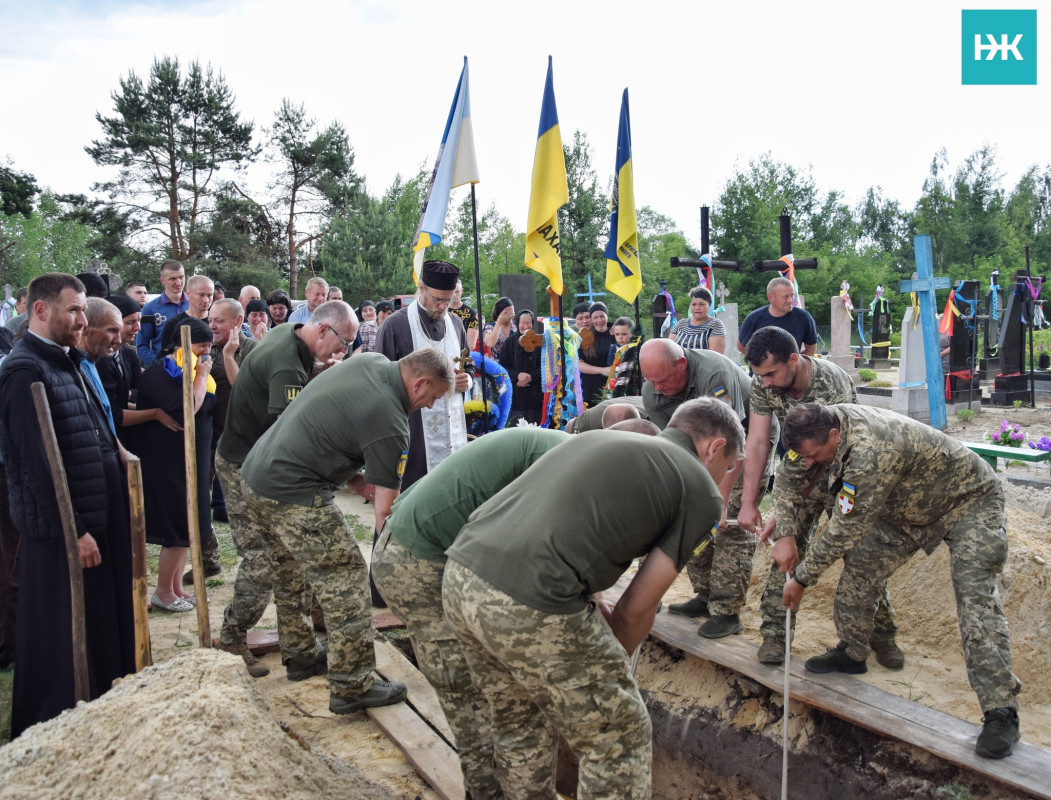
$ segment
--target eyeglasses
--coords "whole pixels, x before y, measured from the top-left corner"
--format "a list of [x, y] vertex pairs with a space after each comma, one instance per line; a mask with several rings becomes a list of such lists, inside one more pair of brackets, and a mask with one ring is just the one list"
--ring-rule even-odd
[[344, 347], [349, 348], [353, 347], [353, 342], [345, 339], [331, 326], [328, 326], [328, 330], [332, 332], [337, 338]]
[[432, 302], [439, 306], [449, 306], [454, 298], [453, 297], [443, 298], [436, 297], [428, 287], [421, 286], [421, 290], [429, 296]]

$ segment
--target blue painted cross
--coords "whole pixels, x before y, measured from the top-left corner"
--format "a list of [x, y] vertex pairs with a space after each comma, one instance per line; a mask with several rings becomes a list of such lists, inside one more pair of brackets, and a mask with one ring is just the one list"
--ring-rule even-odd
[[592, 285], [592, 278], [589, 272], [587, 276], [587, 281], [588, 291], [584, 293], [576, 293], [575, 296], [580, 297], [587, 297], [589, 304], [594, 304], [596, 296], [597, 297], [605, 296], [606, 292], [594, 292]]
[[901, 293], [916, 292], [919, 297], [923, 336], [930, 420], [931, 427], [942, 431], [946, 426], [946, 409], [938, 332], [936, 327], [937, 303], [935, 290], [939, 288], [950, 288], [951, 282], [947, 276], [934, 278], [931, 241], [929, 235], [916, 235], [914, 239], [917, 279], [899, 281], [899, 289]]

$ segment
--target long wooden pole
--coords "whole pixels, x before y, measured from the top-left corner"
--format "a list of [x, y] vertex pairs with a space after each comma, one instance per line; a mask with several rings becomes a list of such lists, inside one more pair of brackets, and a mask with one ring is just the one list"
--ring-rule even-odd
[[185, 475], [187, 498], [187, 518], [192, 572], [195, 595], [200, 647], [211, 647], [211, 638], [199, 520], [197, 461], [195, 413], [193, 391], [193, 360], [190, 329], [187, 325], [180, 328], [183, 359], [183, 420]]
[[126, 465], [128, 481], [132, 567], [132, 596], [134, 619], [136, 672], [153, 664], [148, 619], [147, 591], [147, 572], [143, 485], [140, 459], [129, 452]]
[[44, 385], [40, 381], [31, 384], [31, 391], [54, 488], [65, 540], [70, 588], [70, 597], [72, 624], [72, 640], [75, 698], [77, 702], [90, 700], [90, 685], [87, 660], [86, 639], [86, 628], [83, 591], [83, 577], [74, 514], [65, 471], [55, 432]]

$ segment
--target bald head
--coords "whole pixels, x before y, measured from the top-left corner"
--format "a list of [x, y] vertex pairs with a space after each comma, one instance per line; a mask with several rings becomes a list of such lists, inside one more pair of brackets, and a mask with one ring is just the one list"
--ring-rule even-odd
[[629, 419], [616, 423], [608, 428], [609, 430], [627, 431], [652, 436], [656, 436], [660, 431], [659, 427], [651, 421], [638, 418], [633, 419]]
[[642, 345], [639, 352], [639, 366], [644, 380], [650, 383], [657, 393], [667, 396], [677, 395], [685, 390], [688, 379], [688, 365], [685, 352], [681, 346], [669, 339], [650, 339]]
[[622, 422], [641, 418], [641, 414], [635, 406], [625, 403], [615, 403], [610, 405], [603, 411], [602, 420], [602, 428], [607, 429], [617, 424]]

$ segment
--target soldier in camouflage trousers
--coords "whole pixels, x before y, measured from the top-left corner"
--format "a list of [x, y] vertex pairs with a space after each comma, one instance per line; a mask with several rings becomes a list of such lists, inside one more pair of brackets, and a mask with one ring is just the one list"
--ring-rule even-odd
[[[805, 554], [821, 513], [831, 508], [834, 497], [822, 492], [819, 479], [791, 452], [779, 463], [773, 491], [773, 512], [764, 525], [758, 510], [767, 481], [763, 470], [771, 449], [769, 432], [772, 426], [783, 422], [790, 409], [802, 403], [857, 403], [857, 397], [853, 382], [843, 370], [830, 362], [801, 355], [793, 335], [780, 328], [766, 327], [755, 332], [749, 340], [745, 356], [753, 372], [748, 430], [739, 521], [743, 528], [758, 531], [762, 540], [786, 536], [794, 537], [801, 555]], [[760, 604], [762, 643], [757, 656], [761, 662], [776, 665], [784, 662], [785, 614], [782, 604], [784, 577], [775, 563], [770, 570]], [[885, 585], [880, 591], [876, 607], [873, 640], [880, 663], [887, 668], [901, 669], [905, 659], [895, 644], [896, 628]]]
[[435, 689], [443, 711], [455, 738], [467, 794], [473, 800], [492, 800], [503, 796], [495, 773], [488, 704], [483, 693], [474, 684], [459, 641], [445, 619], [441, 598], [444, 564], [417, 557], [391, 537], [390, 526], [384, 525], [373, 553], [372, 572], [377, 586], [393, 613], [404, 622], [409, 632], [420, 670]]
[[244, 495], [263, 534], [278, 608], [299, 609], [299, 614], [290, 613], [279, 622], [282, 657], [286, 664], [310, 660], [317, 655], [313, 629], [309, 615], [310, 585], [325, 611], [328, 634], [328, 681], [331, 694], [338, 697], [355, 697], [372, 688], [374, 663], [371, 603], [368, 587], [368, 567], [339, 508], [319, 495], [311, 507], [277, 501], [261, 496], [244, 484]]
[[[626, 651], [609, 632], [609, 628], [594, 604], [573, 615], [548, 614], [518, 603], [458, 563], [449, 560], [445, 570], [443, 594], [446, 613], [455, 630], [470, 633], [460, 637], [477, 683], [485, 688], [490, 703], [498, 756], [512, 752], [516, 759], [502, 771], [505, 796], [519, 800], [549, 800], [557, 750], [557, 727], [575, 753], [612, 754], [601, 763], [581, 759], [578, 797], [620, 799], [651, 797], [652, 724], [630, 670]], [[521, 725], [522, 717], [536, 718], [536, 724]], [[529, 688], [529, 701], [523, 702], [522, 686]]]
[[[247, 632], [260, 620], [270, 600], [272, 587], [264, 546], [263, 532], [255, 522], [248, 508], [240, 475], [240, 466], [228, 461], [216, 452], [215, 469], [222, 486], [233, 539], [238, 552], [242, 557], [237, 570], [234, 595], [224, 611], [220, 640], [220, 648], [233, 652], [246, 643]], [[260, 676], [264, 675], [254, 657], [250, 663], [246, 655], [249, 672], [260, 671]], [[286, 620], [284, 624], [291, 624], [292, 620]]]
[[[806, 586], [812, 584], [830, 564], [844, 557], [844, 568], [835, 599], [835, 622], [841, 643], [829, 652], [806, 661], [808, 671], [863, 673], [873, 627], [872, 612], [881, 585], [920, 548], [929, 554], [944, 540], [949, 549], [951, 572], [969, 681], [977, 695], [986, 720], [975, 747], [979, 755], [998, 758], [1008, 755], [1018, 737], [1017, 694], [1022, 685], [1012, 673], [1009, 630], [996, 587], [996, 576], [1002, 571], [1008, 552], [1002, 485], [990, 466], [968, 448], [927, 425], [886, 410], [862, 406], [805, 404], [788, 413], [784, 433], [784, 441], [808, 463], [827, 466], [822, 487], [837, 497], [828, 530], [816, 539], [785, 585], [783, 605], [796, 608]], [[775, 557], [784, 570], [798, 561], [791, 539], [780, 539], [775, 546]]]
[[445, 551], [452, 545], [473, 511], [507, 486], [547, 452], [565, 443], [571, 437], [559, 431], [528, 427], [492, 432], [449, 456], [399, 497], [379, 536], [372, 560], [372, 573], [380, 593], [408, 629], [420, 669], [434, 688], [456, 741], [464, 778], [465, 790], [473, 800], [496, 800], [503, 797], [495, 767], [493, 739], [490, 726], [490, 707], [481, 689], [475, 684], [457, 636], [444, 617], [442, 606], [442, 580], [446, 562]]

